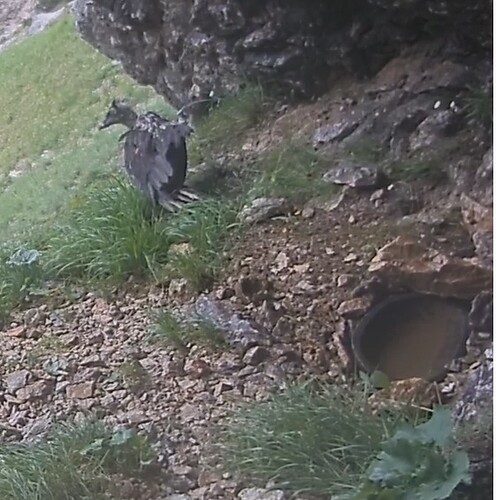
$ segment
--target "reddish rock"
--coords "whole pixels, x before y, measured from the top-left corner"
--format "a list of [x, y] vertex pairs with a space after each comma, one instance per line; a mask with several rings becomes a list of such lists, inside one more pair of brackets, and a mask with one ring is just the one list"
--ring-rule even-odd
[[405, 236], [400, 236], [380, 249], [369, 265], [369, 272], [391, 288], [406, 289], [423, 293], [437, 294], [441, 296], [472, 300], [479, 292], [492, 289], [492, 271], [471, 260], [446, 256], [435, 250], [424, 247], [415, 241]]
[[350, 333], [347, 321], [341, 321], [338, 325], [337, 330], [333, 333], [332, 338], [331, 345], [336, 351], [337, 356], [342, 368], [344, 372], [349, 372], [353, 371], [355, 364], [354, 357], [351, 346]]
[[94, 392], [95, 382], [93, 381], [90, 381], [81, 383], [67, 386], [66, 390], [68, 398], [73, 399], [86, 399], [92, 397]]
[[393, 382], [390, 385], [390, 386], [375, 393], [369, 398], [369, 402], [375, 409], [390, 407], [392, 402], [397, 403], [402, 403], [419, 405], [423, 407], [429, 408], [438, 402], [438, 392], [436, 388], [436, 384], [419, 378], [412, 378]]
[[39, 380], [31, 384], [18, 390], [16, 394], [17, 398], [22, 401], [26, 401], [45, 398], [46, 396], [50, 395], [53, 389], [53, 382], [49, 380]]
[[363, 296], [344, 301], [340, 305], [337, 311], [340, 315], [346, 319], [357, 319], [362, 317], [367, 311], [371, 305], [371, 300], [369, 297]]
[[26, 336], [26, 329], [24, 325], [21, 325], [10, 329], [3, 333], [11, 337], [21, 338], [25, 338]]

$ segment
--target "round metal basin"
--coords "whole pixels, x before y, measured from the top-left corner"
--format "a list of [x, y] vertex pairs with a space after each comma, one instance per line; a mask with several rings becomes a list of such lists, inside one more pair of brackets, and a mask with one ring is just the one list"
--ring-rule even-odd
[[468, 335], [468, 308], [466, 304], [456, 300], [430, 295], [414, 293], [394, 296], [390, 297], [370, 310], [352, 334], [352, 345], [356, 358], [366, 371], [371, 372], [379, 370], [387, 374], [391, 381], [416, 377], [434, 381], [446, 373], [445, 365], [464, 353], [466, 340]]

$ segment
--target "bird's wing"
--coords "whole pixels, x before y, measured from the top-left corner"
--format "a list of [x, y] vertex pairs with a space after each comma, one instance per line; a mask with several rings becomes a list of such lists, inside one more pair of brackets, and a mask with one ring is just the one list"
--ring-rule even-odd
[[172, 166], [164, 155], [160, 154], [157, 150], [157, 143], [156, 139], [152, 134], [145, 130], [133, 129], [127, 135], [125, 139], [124, 150], [124, 160], [125, 168], [128, 173], [133, 179], [138, 188], [139, 188], [153, 199], [156, 199], [155, 191], [160, 191], [162, 187], [167, 185], [173, 174]]
[[170, 167], [171, 175], [167, 182], [166, 188], [171, 192], [181, 189], [183, 187], [186, 175], [187, 165], [187, 159], [186, 138], [187, 130], [183, 124], [169, 124], [160, 129], [154, 139], [153, 143], [157, 158], [157, 163], [165, 163]]
[[124, 153], [125, 168], [137, 186], [141, 190], [154, 201], [158, 204], [164, 195], [171, 195], [182, 188], [185, 180], [187, 164], [186, 137], [192, 132], [187, 124], [157, 123], [153, 128], [139, 127], [133, 129], [125, 136]]

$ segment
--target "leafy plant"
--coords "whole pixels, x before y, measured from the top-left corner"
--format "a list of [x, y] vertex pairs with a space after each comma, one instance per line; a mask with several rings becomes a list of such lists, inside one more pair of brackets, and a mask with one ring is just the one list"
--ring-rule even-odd
[[396, 431], [394, 435], [382, 445], [383, 449], [369, 467], [365, 475], [365, 479], [358, 493], [340, 497], [352, 500], [440, 500], [448, 498], [459, 483], [466, 483], [470, 481], [468, 456], [465, 452], [456, 450], [453, 435], [453, 425], [449, 409], [437, 408], [429, 421], [416, 426], [406, 425]]
[[14, 307], [18, 306], [41, 284], [43, 273], [38, 260], [39, 254], [33, 250], [18, 249], [13, 252], [7, 247], [0, 251], [0, 329], [2, 323], [8, 316], [11, 311]]

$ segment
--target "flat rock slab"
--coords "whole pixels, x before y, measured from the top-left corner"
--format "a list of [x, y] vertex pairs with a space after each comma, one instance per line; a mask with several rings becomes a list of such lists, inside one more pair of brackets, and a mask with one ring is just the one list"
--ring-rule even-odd
[[368, 271], [392, 289], [407, 289], [423, 293], [428, 293], [448, 297], [471, 300], [482, 291], [491, 290], [493, 285], [492, 271], [480, 265], [473, 260], [449, 257], [435, 250], [426, 248], [408, 237], [400, 236], [380, 249], [372, 260]]

